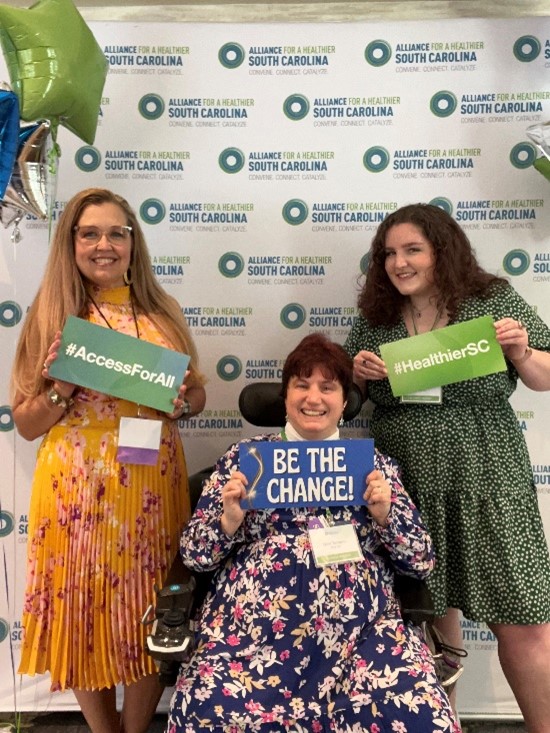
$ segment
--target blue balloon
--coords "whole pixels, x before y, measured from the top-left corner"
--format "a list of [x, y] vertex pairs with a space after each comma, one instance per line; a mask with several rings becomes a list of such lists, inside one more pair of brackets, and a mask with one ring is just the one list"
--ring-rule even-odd
[[5, 90], [0, 90], [0, 200], [4, 195], [7, 187], [13, 170], [20, 143], [19, 138], [19, 111], [18, 98], [14, 92]]

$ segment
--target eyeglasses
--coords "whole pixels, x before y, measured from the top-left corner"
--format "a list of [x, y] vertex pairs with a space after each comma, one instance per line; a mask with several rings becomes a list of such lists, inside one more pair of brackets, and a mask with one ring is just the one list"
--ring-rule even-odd
[[118, 245], [126, 243], [130, 238], [132, 234], [132, 227], [128, 226], [112, 226], [104, 230], [94, 226], [80, 226], [76, 225], [73, 230], [78, 240], [83, 243], [91, 245], [97, 245], [104, 235], [112, 245]]

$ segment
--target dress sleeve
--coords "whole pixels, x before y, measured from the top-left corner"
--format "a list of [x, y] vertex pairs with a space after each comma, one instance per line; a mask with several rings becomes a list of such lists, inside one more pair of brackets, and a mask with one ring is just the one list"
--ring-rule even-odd
[[381, 471], [392, 489], [392, 506], [388, 517], [389, 521], [387, 527], [382, 527], [373, 522], [375, 530], [378, 534], [381, 542], [388, 552], [394, 566], [394, 570], [402, 574], [426, 578], [434, 567], [435, 559], [431, 537], [423, 523], [419, 512], [403, 486], [397, 464], [391, 459], [376, 451], [375, 464], [377, 469]]
[[527, 330], [529, 338], [529, 344], [532, 348], [543, 351], [550, 351], [550, 329], [535, 311], [510, 285], [504, 288], [501, 299], [499, 298], [497, 307], [498, 312], [493, 314], [496, 320], [507, 317], [515, 318], [523, 323]]
[[344, 344], [343, 347], [350, 357], [353, 359], [358, 352], [363, 348], [362, 341], [362, 332], [365, 326], [364, 319], [359, 315], [354, 321], [351, 330], [348, 335]]
[[244, 522], [232, 537], [228, 537], [222, 530], [220, 521], [223, 511], [221, 496], [221, 490], [230, 478], [231, 474], [239, 468], [239, 444], [234, 444], [228, 450], [217, 462], [214, 471], [204, 487], [194, 512], [183, 532], [180, 541], [180, 554], [185, 565], [200, 572], [213, 570], [220, 566], [236, 545], [242, 544], [245, 540]]

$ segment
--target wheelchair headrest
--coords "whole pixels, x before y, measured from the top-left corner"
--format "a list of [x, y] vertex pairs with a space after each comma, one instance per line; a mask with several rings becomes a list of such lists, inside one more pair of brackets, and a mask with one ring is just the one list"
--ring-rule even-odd
[[[281, 427], [285, 425], [285, 417], [286, 413], [284, 400], [281, 394], [282, 387], [281, 382], [256, 382], [245, 386], [239, 396], [239, 409], [244, 418], [250, 423], [256, 426], [269, 427]], [[356, 385], [352, 385], [344, 412], [344, 421], [348, 421], [354, 418], [360, 411], [363, 400], [360, 390]]]

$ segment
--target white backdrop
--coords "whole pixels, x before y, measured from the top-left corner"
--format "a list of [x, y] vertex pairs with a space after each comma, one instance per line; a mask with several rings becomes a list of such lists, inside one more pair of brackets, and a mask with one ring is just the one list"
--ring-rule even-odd
[[[550, 118], [550, 18], [517, 20], [463, 20], [377, 24], [207, 24], [89, 23], [110, 64], [94, 147], [62, 129], [59, 139], [62, 148], [54, 220], [76, 190], [99, 184], [123, 194], [140, 214], [159, 281], [179, 300], [187, 316], [208, 378], [206, 411], [180, 426], [191, 472], [210, 464], [230, 443], [257, 430], [241, 420], [237, 405], [238, 392], [249, 381], [278, 379], [283, 357], [308, 332], [320, 330], [343, 342], [356, 312], [358, 282], [373, 231], [387, 213], [408, 202], [427, 201], [446, 207], [468, 232], [484, 267], [510, 277], [513, 286], [550, 322], [550, 239], [550, 184], [530, 165], [537, 154], [525, 133], [527, 127]], [[38, 710], [74, 707], [72, 694], [49, 695], [47, 680], [16, 677], [21, 634], [19, 621], [24, 584], [27, 508], [37, 443], [28, 444], [16, 437], [9, 407], [9, 372], [22, 319], [40, 281], [48, 249], [48, 224], [28, 217], [21, 223], [22, 240], [14, 245], [9, 227], [1, 232], [0, 267], [1, 390], [0, 395], [0, 456], [6, 471], [0, 485], [1, 586], [0, 607], [0, 710]], [[462, 716], [518, 716], [518, 709], [500, 671], [492, 635], [483, 625], [464, 621], [463, 634], [470, 658], [458, 693]], [[512, 401], [528, 441], [546, 526], [550, 524], [550, 462], [544, 438], [550, 411], [549, 397], [519, 388]], [[364, 437], [369, 421], [367, 406], [346, 433]]]

